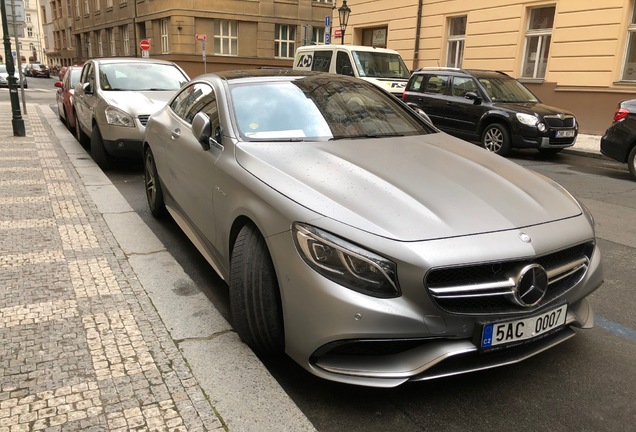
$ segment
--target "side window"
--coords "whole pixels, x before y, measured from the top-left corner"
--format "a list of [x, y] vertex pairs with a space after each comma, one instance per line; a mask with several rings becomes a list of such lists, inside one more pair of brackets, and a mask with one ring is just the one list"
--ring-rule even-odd
[[478, 92], [476, 84], [472, 78], [458, 77], [453, 77], [452, 84], [452, 95], [459, 97], [464, 97], [467, 92]]
[[425, 76], [423, 75], [416, 75], [411, 82], [409, 90], [414, 91], [420, 91], [422, 87], [422, 83], [423, 83]]
[[448, 76], [431, 75], [428, 79], [425, 86], [423, 91], [426, 93], [437, 94], [444, 94], [448, 81]]
[[173, 100], [169, 107], [174, 111], [174, 113], [185, 121], [191, 123], [193, 118], [205, 105], [205, 96], [213, 92], [212, 88], [209, 85], [201, 83], [195, 83], [185, 87]]
[[92, 63], [86, 63], [83, 68], [81, 73], [81, 77], [80, 82], [82, 83], [86, 83], [88, 80], [89, 73], [89, 69], [91, 69], [92, 65]]
[[333, 55], [333, 51], [315, 51], [314, 55], [312, 67], [312, 71], [329, 72], [331, 62]]
[[347, 53], [343, 51], [338, 51], [336, 59], [336, 73], [339, 74], [351, 76], [354, 76], [353, 69], [349, 57]]

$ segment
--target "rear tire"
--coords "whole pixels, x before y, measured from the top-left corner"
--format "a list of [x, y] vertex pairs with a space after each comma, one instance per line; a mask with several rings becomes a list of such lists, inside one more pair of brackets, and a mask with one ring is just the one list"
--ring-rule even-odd
[[233, 325], [241, 339], [253, 349], [256, 354], [276, 355], [284, 352], [284, 327], [279, 287], [273, 263], [264, 238], [253, 224], [248, 224], [241, 229], [237, 238], [232, 252], [231, 263], [230, 290], [230, 305]]
[[503, 125], [498, 123], [494, 123], [487, 126], [484, 130], [482, 136], [482, 143], [483, 147], [492, 152], [502, 156], [506, 156], [510, 153], [511, 145], [510, 135], [507, 128]]
[[91, 152], [94, 160], [100, 167], [104, 171], [111, 169], [113, 164], [113, 158], [106, 151], [104, 146], [102, 137], [97, 126], [94, 126], [92, 132], [90, 142], [91, 148]]
[[632, 177], [636, 179], [636, 146], [634, 146], [630, 152], [627, 159], [628, 167], [629, 171], [632, 176]]
[[160, 218], [165, 215], [166, 210], [164, 201], [163, 194], [152, 151], [147, 147], [144, 157], [144, 175], [146, 195], [151, 214], [156, 218]]

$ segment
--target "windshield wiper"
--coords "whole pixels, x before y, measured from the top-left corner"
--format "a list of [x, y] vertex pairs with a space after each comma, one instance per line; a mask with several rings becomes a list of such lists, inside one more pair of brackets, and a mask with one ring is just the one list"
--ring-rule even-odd
[[371, 134], [357, 135], [346, 136], [344, 135], [334, 136], [329, 140], [354, 139], [377, 138], [392, 137], [400, 137], [404, 136], [404, 134], [396, 133], [388, 133], [384, 134]]

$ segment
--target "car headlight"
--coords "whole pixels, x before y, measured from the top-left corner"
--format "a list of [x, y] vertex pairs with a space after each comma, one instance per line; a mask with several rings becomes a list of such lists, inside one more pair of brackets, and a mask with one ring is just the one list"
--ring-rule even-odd
[[111, 125], [121, 126], [126, 127], [133, 127], [135, 126], [133, 118], [130, 115], [119, 109], [111, 106], [110, 106], [105, 109], [105, 114], [107, 123]]
[[535, 126], [538, 122], [539, 121], [537, 117], [533, 115], [522, 113], [516, 113], [516, 116], [519, 122], [526, 125], [531, 126]]
[[397, 283], [396, 272], [396, 264], [378, 255], [322, 230], [311, 226], [299, 223], [293, 223], [293, 236], [299, 254], [310, 267], [323, 276], [332, 281], [352, 290], [371, 296], [383, 298], [397, 297], [401, 294]]

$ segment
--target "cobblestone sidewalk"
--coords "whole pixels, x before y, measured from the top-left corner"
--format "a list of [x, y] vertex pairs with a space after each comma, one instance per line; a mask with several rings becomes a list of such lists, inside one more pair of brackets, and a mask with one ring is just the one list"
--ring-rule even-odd
[[227, 430], [216, 414], [165, 327], [62, 148], [57, 144], [50, 126], [41, 121], [41, 110], [49, 107], [32, 106], [25, 117], [26, 137], [13, 137], [10, 110], [0, 111], [0, 432], [36, 430], [64, 431], [71, 430], [127, 430], [172, 431]]

